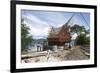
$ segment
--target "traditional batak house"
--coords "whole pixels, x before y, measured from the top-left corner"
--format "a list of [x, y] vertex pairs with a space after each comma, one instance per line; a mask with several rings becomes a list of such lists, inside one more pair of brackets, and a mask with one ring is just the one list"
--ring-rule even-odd
[[48, 39], [48, 45], [55, 46], [53, 45], [60, 46], [64, 46], [66, 44], [64, 43], [69, 43], [71, 40], [70, 30], [69, 26], [68, 26], [70, 22], [73, 17], [73, 14], [72, 17], [66, 22], [68, 23], [65, 23], [62, 27], [56, 28], [51, 27], [51, 31], [49, 32]]

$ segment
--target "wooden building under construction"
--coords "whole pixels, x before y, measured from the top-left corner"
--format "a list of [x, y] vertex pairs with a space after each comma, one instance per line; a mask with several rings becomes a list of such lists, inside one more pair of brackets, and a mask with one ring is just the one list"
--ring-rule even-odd
[[68, 25], [70, 22], [73, 16], [67, 21], [68, 22], [63, 25], [64, 26], [57, 28], [53, 28], [52, 26], [50, 33], [49, 31], [48, 40], [48, 45], [52, 45], [53, 46], [54, 45], [61, 46], [65, 45], [66, 41], [67, 43], [71, 41], [70, 28]]

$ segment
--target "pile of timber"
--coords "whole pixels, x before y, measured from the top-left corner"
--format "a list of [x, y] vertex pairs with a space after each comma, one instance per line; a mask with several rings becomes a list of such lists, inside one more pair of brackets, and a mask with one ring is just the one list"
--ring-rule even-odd
[[30, 53], [23, 55], [21, 55], [21, 59], [25, 59], [37, 57], [44, 56], [46, 56], [47, 53], [43, 52], [33, 52], [35, 53]]

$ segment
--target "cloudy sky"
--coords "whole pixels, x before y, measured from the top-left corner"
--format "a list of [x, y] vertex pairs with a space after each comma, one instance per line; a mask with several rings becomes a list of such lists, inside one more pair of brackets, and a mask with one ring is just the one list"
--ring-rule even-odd
[[73, 24], [71, 24], [71, 26], [75, 24], [77, 24], [83, 26], [87, 29], [89, 29], [90, 21], [90, 14], [88, 13], [83, 13], [79, 14], [81, 13], [66, 12], [62, 12], [58, 11], [60, 12], [47, 11], [43, 11], [29, 10], [21, 10], [21, 19], [24, 19], [24, 23], [30, 28], [30, 32], [34, 39], [46, 38], [48, 34], [48, 32], [50, 28], [50, 26], [56, 27], [60, 27], [61, 26], [67, 22], [73, 14], [75, 14], [72, 20], [71, 19], [71, 23], [75, 23]]

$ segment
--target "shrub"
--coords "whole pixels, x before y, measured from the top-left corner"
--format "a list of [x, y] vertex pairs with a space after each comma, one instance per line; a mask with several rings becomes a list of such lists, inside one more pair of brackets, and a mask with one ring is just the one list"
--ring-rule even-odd
[[90, 37], [86, 37], [86, 35], [85, 34], [81, 34], [76, 38], [75, 43], [76, 41], [76, 45], [89, 45], [90, 43]]

